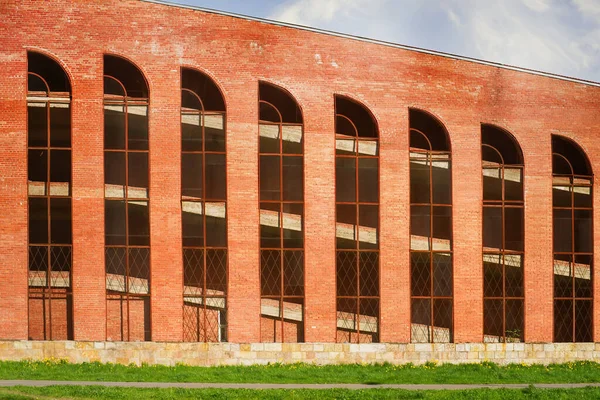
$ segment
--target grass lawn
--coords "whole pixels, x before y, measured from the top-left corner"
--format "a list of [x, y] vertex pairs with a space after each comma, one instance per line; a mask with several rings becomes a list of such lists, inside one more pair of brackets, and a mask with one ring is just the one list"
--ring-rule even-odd
[[232, 389], [149, 389], [92, 387], [53, 386], [44, 388], [18, 387], [8, 388], [0, 388], [0, 398], [14, 400], [37, 399], [77, 399], [81, 398], [90, 399], [164, 399], [303, 399], [429, 399], [435, 400], [444, 399], [463, 399], [467, 400], [488, 399], [508, 400], [513, 399], [542, 399], [546, 400], [563, 399], [585, 399], [600, 398], [600, 389], [588, 388], [562, 390], [529, 388], [520, 390], [490, 389], [455, 391], [412, 391], [381, 389], [358, 390], [354, 391], [337, 389], [325, 390], [254, 390]]
[[396, 366], [388, 364], [366, 365], [341, 365], [319, 366], [304, 364], [252, 366], [194, 367], [179, 365], [174, 367], [158, 366], [126, 366], [114, 364], [89, 363], [85, 364], [69, 364], [60, 360], [51, 359], [44, 361], [0, 362], [0, 379], [71, 380], [96, 381], [179, 382], [248, 383], [354, 383], [375, 384], [390, 383], [411, 384], [520, 383], [579, 383], [600, 382], [600, 364], [593, 362], [577, 362], [562, 364], [528, 366], [519, 364], [501, 366], [491, 363], [455, 365], [430, 363], [420, 366], [410, 365]]

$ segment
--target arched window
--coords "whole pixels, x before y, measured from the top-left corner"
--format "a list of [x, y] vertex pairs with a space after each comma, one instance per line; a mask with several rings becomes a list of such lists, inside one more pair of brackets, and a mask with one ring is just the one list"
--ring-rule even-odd
[[483, 180], [483, 251], [484, 301], [484, 342], [524, 342], [524, 289], [523, 285], [524, 249], [524, 208], [523, 185], [523, 159], [521, 149], [510, 133], [492, 125], [483, 124], [481, 128]]
[[428, 113], [413, 108], [409, 112], [410, 136], [410, 237], [411, 285], [411, 342], [453, 342], [453, 274], [452, 251], [452, 208], [451, 185], [451, 154], [448, 134], [442, 123]]
[[104, 165], [105, 187], [105, 252], [107, 307], [107, 340], [127, 341], [150, 340], [150, 240], [149, 217], [149, 168], [148, 145], [148, 88], [144, 77], [138, 68], [128, 61], [120, 57], [104, 55]]
[[203, 342], [218, 342], [227, 340], [227, 271], [226, 164], [225, 105], [220, 90], [208, 76], [195, 70], [184, 68], [181, 72], [182, 81], [181, 94], [181, 184], [183, 259], [184, 277], [183, 331], [184, 341]]
[[592, 170], [584, 151], [574, 142], [564, 137], [552, 135], [553, 166], [553, 207], [554, 301], [554, 342], [592, 342], [593, 336], [593, 228], [592, 222], [593, 200], [592, 194], [593, 178]]
[[337, 324], [336, 341], [344, 343], [361, 343], [378, 342], [380, 335], [379, 315], [380, 311], [379, 254], [379, 141], [378, 127], [372, 115], [365, 107], [345, 97], [335, 96], [336, 160], [336, 282]]
[[261, 342], [302, 342], [304, 338], [304, 162], [303, 121], [301, 111], [295, 100], [287, 91], [272, 85], [260, 82], [259, 87], [259, 162], [260, 218]]
[[56, 61], [40, 53], [28, 52], [28, 84], [27, 99], [28, 121], [27, 137], [28, 155], [28, 257], [29, 315], [28, 336], [30, 340], [73, 340], [72, 293], [71, 274], [72, 268], [71, 133], [71, 85], [65, 72]]

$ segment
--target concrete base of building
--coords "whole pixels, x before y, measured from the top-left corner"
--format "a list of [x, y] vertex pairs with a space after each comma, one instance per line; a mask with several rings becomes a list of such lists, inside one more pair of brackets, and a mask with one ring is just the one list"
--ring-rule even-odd
[[431, 362], [459, 364], [489, 361], [500, 364], [518, 363], [535, 364], [561, 363], [574, 361], [595, 360], [600, 359], [600, 343], [499, 343], [421, 344], [344, 344], [322, 343], [258, 343], [246, 344], [224, 343], [171, 343], [149, 342], [94, 342], [72, 341], [0, 341], [0, 360], [27, 360], [38, 361], [52, 359], [66, 360], [72, 363], [99, 362], [103, 363], [165, 365], [185, 364], [194, 366], [247, 365], [274, 363], [294, 363], [329, 364], [362, 363], [420, 364]]

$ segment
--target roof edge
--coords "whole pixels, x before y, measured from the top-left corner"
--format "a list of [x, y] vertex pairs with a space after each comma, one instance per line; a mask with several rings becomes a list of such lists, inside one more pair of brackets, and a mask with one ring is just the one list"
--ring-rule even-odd
[[296, 29], [337, 37], [348, 39], [405, 50], [457, 60], [469, 62], [513, 71], [522, 72], [539, 76], [592, 86], [596, 87], [600, 87], [600, 82], [593, 81], [577, 78], [521, 67], [464, 56], [406, 45], [354, 35], [332, 31], [301, 25], [289, 23], [262, 18], [196, 6], [188, 5], [166, 0], [140, 0], [140, 1], [162, 5], [187, 9], [236, 18], [264, 23], [272, 25]]

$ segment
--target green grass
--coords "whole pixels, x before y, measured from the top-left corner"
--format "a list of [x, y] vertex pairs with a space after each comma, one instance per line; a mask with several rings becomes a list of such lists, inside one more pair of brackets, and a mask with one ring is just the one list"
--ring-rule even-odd
[[541, 399], [545, 400], [566, 399], [589, 399], [600, 398], [600, 389], [596, 388], [566, 389], [543, 389], [529, 388], [520, 390], [496, 389], [487, 389], [456, 391], [410, 391], [385, 389], [351, 390], [336, 389], [326, 390], [255, 390], [233, 389], [150, 389], [128, 388], [111, 388], [91, 386], [86, 387], [76, 386], [53, 386], [42, 388], [22, 387], [0, 388], [0, 398], [17, 400], [34, 399], [98, 399], [146, 399], [151, 400], [174, 399], [323, 399], [420, 399], [440, 400], [445, 399], [463, 399], [467, 400], [488, 399], [508, 400], [513, 399]]
[[577, 362], [562, 364], [525, 366], [520, 364], [501, 366], [491, 363], [454, 365], [447, 364], [441, 365], [430, 363], [419, 367], [411, 364], [396, 366], [388, 364], [366, 365], [341, 365], [319, 366], [305, 364], [252, 366], [194, 367], [179, 365], [174, 367], [158, 366], [126, 366], [114, 364], [89, 363], [85, 364], [69, 364], [57, 359], [37, 362], [0, 362], [0, 379], [115, 381], [164, 382], [260, 383], [362, 383], [371, 384], [394, 383], [433, 384], [486, 383], [579, 383], [600, 382], [600, 364], [592, 362]]

